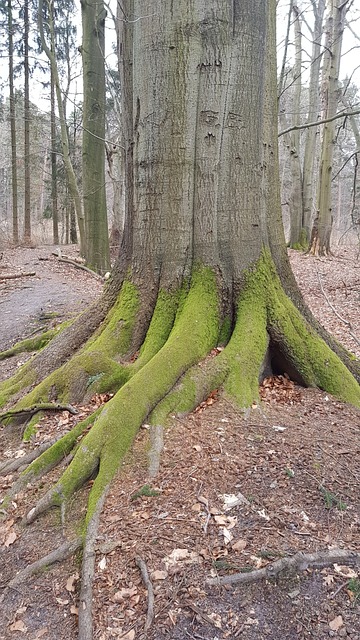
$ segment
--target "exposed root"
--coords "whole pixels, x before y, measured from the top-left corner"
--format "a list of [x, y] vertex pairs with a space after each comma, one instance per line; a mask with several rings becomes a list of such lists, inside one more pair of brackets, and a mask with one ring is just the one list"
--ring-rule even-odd
[[35, 449], [31, 451], [25, 456], [14, 459], [7, 460], [0, 465], [0, 475], [6, 475], [14, 472], [22, 468], [26, 468], [30, 463], [37, 459], [40, 455], [51, 447], [57, 440], [52, 440], [44, 443]]
[[100, 516], [106, 495], [106, 490], [99, 500], [94, 513], [88, 525], [83, 554], [81, 577], [81, 588], [79, 602], [79, 632], [78, 636], [79, 640], [92, 640], [93, 636], [92, 608], [93, 592], [93, 581], [95, 566], [95, 553], [97, 536]]
[[27, 468], [23, 471], [18, 479], [7, 494], [7, 498], [11, 498], [21, 491], [26, 485], [39, 479], [44, 475], [53, 469], [76, 448], [78, 440], [94, 421], [103, 408], [101, 407], [83, 421], [79, 423], [68, 433], [56, 440], [51, 446], [47, 448], [40, 454], [34, 458]]
[[22, 583], [30, 576], [40, 571], [57, 562], [60, 562], [66, 559], [72, 555], [82, 546], [83, 542], [81, 537], [79, 537], [74, 540], [69, 542], [68, 541], [56, 549], [45, 556], [27, 566], [26, 568], [18, 572], [14, 578], [8, 583], [8, 587], [12, 588]]
[[0, 353], [0, 361], [18, 354], [26, 352], [33, 352], [38, 351], [44, 347], [56, 336], [69, 325], [68, 321], [56, 327], [43, 332], [39, 335], [27, 338], [18, 342], [12, 347]]
[[136, 557], [136, 563], [140, 570], [143, 581], [147, 590], [147, 597], [148, 601], [146, 621], [144, 627], [145, 635], [150, 628], [152, 624], [154, 617], [154, 592], [152, 583], [150, 579], [145, 561], [141, 557]]
[[268, 580], [276, 578], [282, 573], [296, 573], [301, 571], [305, 571], [308, 567], [320, 569], [326, 567], [334, 563], [340, 562], [349, 565], [353, 565], [360, 566], [360, 553], [353, 550], [341, 549], [333, 549], [310, 553], [297, 552], [294, 556], [282, 558], [272, 564], [260, 569], [244, 573], [238, 573], [227, 576], [206, 579], [207, 585], [214, 585], [245, 584], [256, 582], [263, 579]]

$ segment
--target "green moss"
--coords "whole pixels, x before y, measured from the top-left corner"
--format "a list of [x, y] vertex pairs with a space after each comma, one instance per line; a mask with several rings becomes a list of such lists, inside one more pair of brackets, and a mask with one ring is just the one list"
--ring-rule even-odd
[[218, 343], [219, 345], [223, 345], [227, 344], [231, 336], [232, 328], [232, 324], [230, 316], [226, 316], [223, 321], [220, 329]]
[[253, 402], [259, 400], [259, 372], [265, 357], [269, 341], [266, 326], [266, 309], [264, 289], [262, 285], [262, 274], [261, 269], [255, 271], [249, 278], [242, 293], [238, 304], [236, 324], [230, 341], [225, 351], [230, 363], [230, 373], [225, 384], [226, 393], [230, 395], [242, 409], [251, 406]]
[[110, 357], [117, 355], [123, 355], [127, 353], [130, 348], [136, 318], [140, 308], [140, 299], [138, 289], [129, 281], [125, 281], [115, 304], [110, 311], [98, 336], [94, 339], [90, 340], [85, 350], [98, 351]]
[[81, 434], [89, 428], [95, 421], [101, 412], [102, 406], [95, 411], [95, 412], [79, 423], [69, 432], [62, 437], [44, 452], [23, 471], [20, 477], [23, 484], [30, 482], [46, 473], [53, 468], [66, 456], [74, 449]]
[[152, 318], [143, 344], [138, 358], [132, 367], [131, 375], [143, 367], [165, 344], [173, 327], [181, 295], [181, 291], [172, 292], [168, 292], [164, 290], [160, 290]]
[[28, 362], [19, 369], [14, 376], [0, 383], [0, 407], [3, 407], [11, 398], [22, 390], [32, 385], [36, 379], [36, 373], [31, 369], [31, 361]]
[[32, 417], [26, 426], [25, 431], [24, 429], [23, 440], [25, 442], [29, 442], [32, 436], [36, 434], [37, 430], [37, 426], [40, 420], [44, 415], [44, 413], [43, 412], [39, 412], [32, 416]]
[[[81, 401], [87, 392], [92, 394], [103, 389], [105, 386], [107, 391], [110, 385], [109, 380], [112, 384], [116, 380], [119, 385], [122, 380], [126, 379], [126, 375], [123, 367], [110, 358], [100, 352], [82, 352], [76, 355], [68, 362], [47, 377], [30, 392], [17, 403], [16, 408], [18, 409], [34, 405], [40, 402], [47, 402], [50, 398], [60, 400], [65, 403], [77, 401]], [[89, 390], [89, 381], [93, 381]], [[97, 377], [99, 373], [103, 375]]]

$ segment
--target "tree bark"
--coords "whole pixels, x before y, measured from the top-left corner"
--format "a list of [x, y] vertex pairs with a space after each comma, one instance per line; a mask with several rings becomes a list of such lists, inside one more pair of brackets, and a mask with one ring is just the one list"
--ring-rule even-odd
[[[303, 233], [303, 213], [302, 174], [300, 156], [300, 129], [295, 129], [289, 134], [290, 144], [291, 191], [290, 198], [290, 246], [297, 247], [302, 247], [304, 242]], [[293, 116], [293, 125], [297, 128], [300, 124], [301, 98], [302, 82], [302, 40], [300, 14], [298, 7], [293, 6], [294, 30], [295, 60], [293, 70], [293, 92], [294, 92], [292, 104]]]
[[86, 247], [85, 256], [88, 266], [102, 274], [109, 270], [110, 262], [105, 183], [105, 24], [106, 11], [103, 2], [90, 2], [86, 0], [81, 1], [82, 14], [83, 38], [81, 49], [83, 64], [83, 141], [82, 145], [83, 187], [83, 194], [86, 236]]
[[13, 241], [16, 246], [19, 242], [18, 200], [17, 162], [16, 126], [15, 98], [14, 89], [14, 57], [13, 34], [12, 1], [8, 0], [7, 7], [8, 29], [8, 42], [9, 64], [9, 94], [10, 116], [11, 142], [11, 156], [12, 168], [11, 172], [12, 178], [12, 212], [13, 234]]
[[[308, 111], [307, 123], [315, 122], [319, 114], [319, 81], [321, 61], [321, 41], [323, 30], [323, 21], [325, 9], [325, 0], [318, 0], [317, 5], [313, 3], [314, 14], [315, 22], [312, 36], [313, 40], [309, 86]], [[315, 188], [314, 181], [314, 172], [316, 153], [316, 140], [318, 133], [318, 128], [312, 127], [306, 130], [306, 134], [303, 167], [303, 226], [307, 243], [310, 241], [312, 218], [313, 220], [313, 204]]]
[[24, 180], [25, 184], [24, 191], [24, 241], [27, 245], [31, 240], [31, 197], [30, 174], [30, 107], [29, 84], [30, 71], [29, 66], [29, 0], [25, 0], [24, 3]]
[[[330, 240], [333, 221], [331, 188], [332, 168], [335, 138], [335, 119], [325, 124], [323, 130], [317, 200], [317, 214], [312, 228], [310, 248], [310, 252], [315, 255], [327, 255], [331, 253]], [[341, 0], [331, 0], [328, 26], [327, 51], [325, 73], [326, 74], [324, 91], [325, 95], [325, 106], [324, 113], [325, 119], [335, 117], [339, 99], [339, 84], [338, 80], [341, 56], [342, 40], [348, 3]]]

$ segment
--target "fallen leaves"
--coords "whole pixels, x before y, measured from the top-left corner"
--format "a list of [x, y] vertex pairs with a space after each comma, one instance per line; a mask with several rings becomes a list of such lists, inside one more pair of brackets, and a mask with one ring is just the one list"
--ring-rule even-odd
[[337, 631], [342, 627], [344, 623], [343, 619], [341, 615], [337, 615], [331, 622], [330, 620], [329, 626], [332, 631]]

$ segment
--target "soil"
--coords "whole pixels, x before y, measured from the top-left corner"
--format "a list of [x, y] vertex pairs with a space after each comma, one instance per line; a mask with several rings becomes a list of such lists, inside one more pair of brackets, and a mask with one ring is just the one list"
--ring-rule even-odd
[[[281, 573], [277, 579], [224, 586], [209, 586], [208, 579], [262, 568], [299, 551], [309, 552], [337, 548], [360, 551], [360, 439], [360, 411], [320, 391], [300, 388], [285, 376], [266, 379], [261, 388], [262, 403], [244, 415], [215, 392], [188, 417], [175, 417], [165, 434], [143, 425], [132, 451], [112, 485], [101, 518], [97, 547], [94, 589], [94, 638], [150, 639], [293, 639], [341, 637], [360, 640], [360, 567], [329, 563], [328, 567]], [[80, 560], [77, 556], [26, 580], [14, 589], [3, 589], [16, 572], [55, 548], [72, 535], [86, 507], [87, 488], [78, 494], [64, 515], [55, 510], [28, 527], [21, 526], [21, 518], [62, 470], [56, 470], [45, 480], [17, 495], [0, 525], [2, 605], [0, 639], [23, 637], [62, 640], [76, 638]], [[55, 259], [49, 247], [38, 249], [5, 250], [3, 258], [8, 264], [6, 271], [36, 271], [38, 276], [4, 281], [0, 310], [13, 309], [0, 329], [0, 343], [7, 346], [39, 328], [39, 314], [49, 310], [57, 312], [56, 322], [77, 312], [100, 292], [101, 284], [90, 275]], [[334, 259], [320, 260], [290, 251], [291, 264], [308, 303], [321, 322], [356, 355], [360, 356], [360, 271], [355, 249], [342, 249]], [[73, 423], [109, 398], [99, 395], [75, 417], [66, 412], [42, 419], [39, 431], [29, 444], [20, 443], [20, 434], [3, 429], [0, 444], [5, 459], [13, 459], [70, 429]], [[154, 591], [154, 619], [146, 635], [144, 629], [148, 608], [148, 593], [136, 559], [144, 560]], [[160, 461], [159, 471], [153, 478], [149, 471], [149, 454]], [[0, 368], [8, 373], [24, 356], [7, 360]], [[14, 472], [0, 479], [3, 491], [17, 478]], [[22, 311], [14, 313], [14, 293]], [[163, 448], [150, 444], [163, 441]]]

